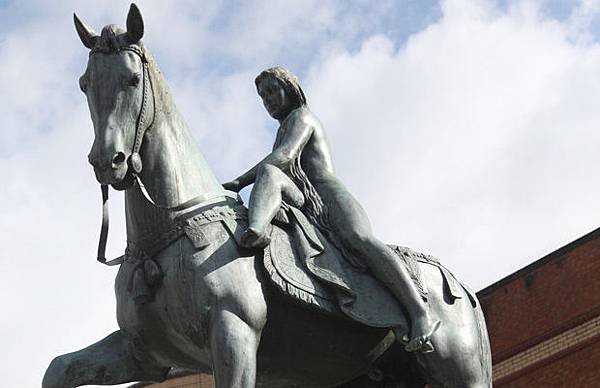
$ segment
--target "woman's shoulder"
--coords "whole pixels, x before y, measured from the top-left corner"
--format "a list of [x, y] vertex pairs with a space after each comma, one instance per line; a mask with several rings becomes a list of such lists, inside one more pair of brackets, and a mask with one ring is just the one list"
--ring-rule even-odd
[[296, 125], [301, 124], [313, 126], [320, 126], [321, 125], [318, 119], [314, 113], [306, 106], [302, 106], [293, 110], [288, 116], [285, 121], [290, 123], [292, 125]]

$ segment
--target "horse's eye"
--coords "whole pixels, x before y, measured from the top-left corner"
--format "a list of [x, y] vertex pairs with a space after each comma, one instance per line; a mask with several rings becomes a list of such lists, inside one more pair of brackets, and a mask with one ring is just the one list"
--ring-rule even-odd
[[134, 87], [139, 85], [141, 78], [139, 73], [136, 73], [132, 75], [128, 82], [128, 85]]

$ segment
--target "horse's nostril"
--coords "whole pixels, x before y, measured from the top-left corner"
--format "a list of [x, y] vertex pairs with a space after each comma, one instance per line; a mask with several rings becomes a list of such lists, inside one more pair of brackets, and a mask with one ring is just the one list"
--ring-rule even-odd
[[125, 162], [125, 154], [122, 152], [117, 152], [113, 157], [112, 161], [112, 165], [113, 167], [117, 167]]

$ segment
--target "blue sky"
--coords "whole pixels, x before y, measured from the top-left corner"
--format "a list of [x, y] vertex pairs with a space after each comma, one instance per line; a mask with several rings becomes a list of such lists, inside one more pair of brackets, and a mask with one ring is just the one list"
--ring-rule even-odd
[[[369, 211], [376, 234], [384, 240], [433, 254], [475, 289], [480, 289], [600, 226], [600, 181], [594, 167], [600, 165], [599, 99], [600, 91], [599, 1], [495, 1], [477, 0], [429, 1], [205, 1], [143, 1], [138, 2], [146, 23], [145, 45], [151, 50], [171, 86], [177, 102], [216, 175], [224, 182], [238, 175], [270, 150], [277, 124], [269, 119], [254, 91], [253, 78], [262, 70], [275, 64], [287, 66], [300, 76], [312, 110], [320, 117], [329, 136], [338, 174]], [[115, 272], [94, 263], [100, 213], [99, 190], [86, 156], [94, 136], [85, 99], [76, 83], [87, 62], [87, 51], [81, 44], [72, 26], [73, 11], [98, 31], [107, 23], [124, 24], [129, 4], [125, 1], [30, 1], [0, 1], [0, 82], [2, 92], [0, 146], [0, 260], [4, 276], [0, 286], [1, 373], [7, 386], [36, 387], [51, 357], [91, 344], [116, 328], [112, 288]], [[113, 194], [110, 254], [120, 255], [124, 247], [122, 200]]]

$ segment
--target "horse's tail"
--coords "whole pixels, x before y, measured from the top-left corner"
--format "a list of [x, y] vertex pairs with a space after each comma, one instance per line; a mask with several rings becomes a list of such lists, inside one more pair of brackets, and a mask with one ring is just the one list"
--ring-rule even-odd
[[478, 329], [479, 335], [480, 353], [480, 357], [481, 369], [484, 374], [484, 381], [489, 381], [491, 388], [492, 374], [492, 367], [491, 348], [485, 319], [481, 305], [476, 298], [477, 304], [474, 309], [476, 317], [476, 321]]

